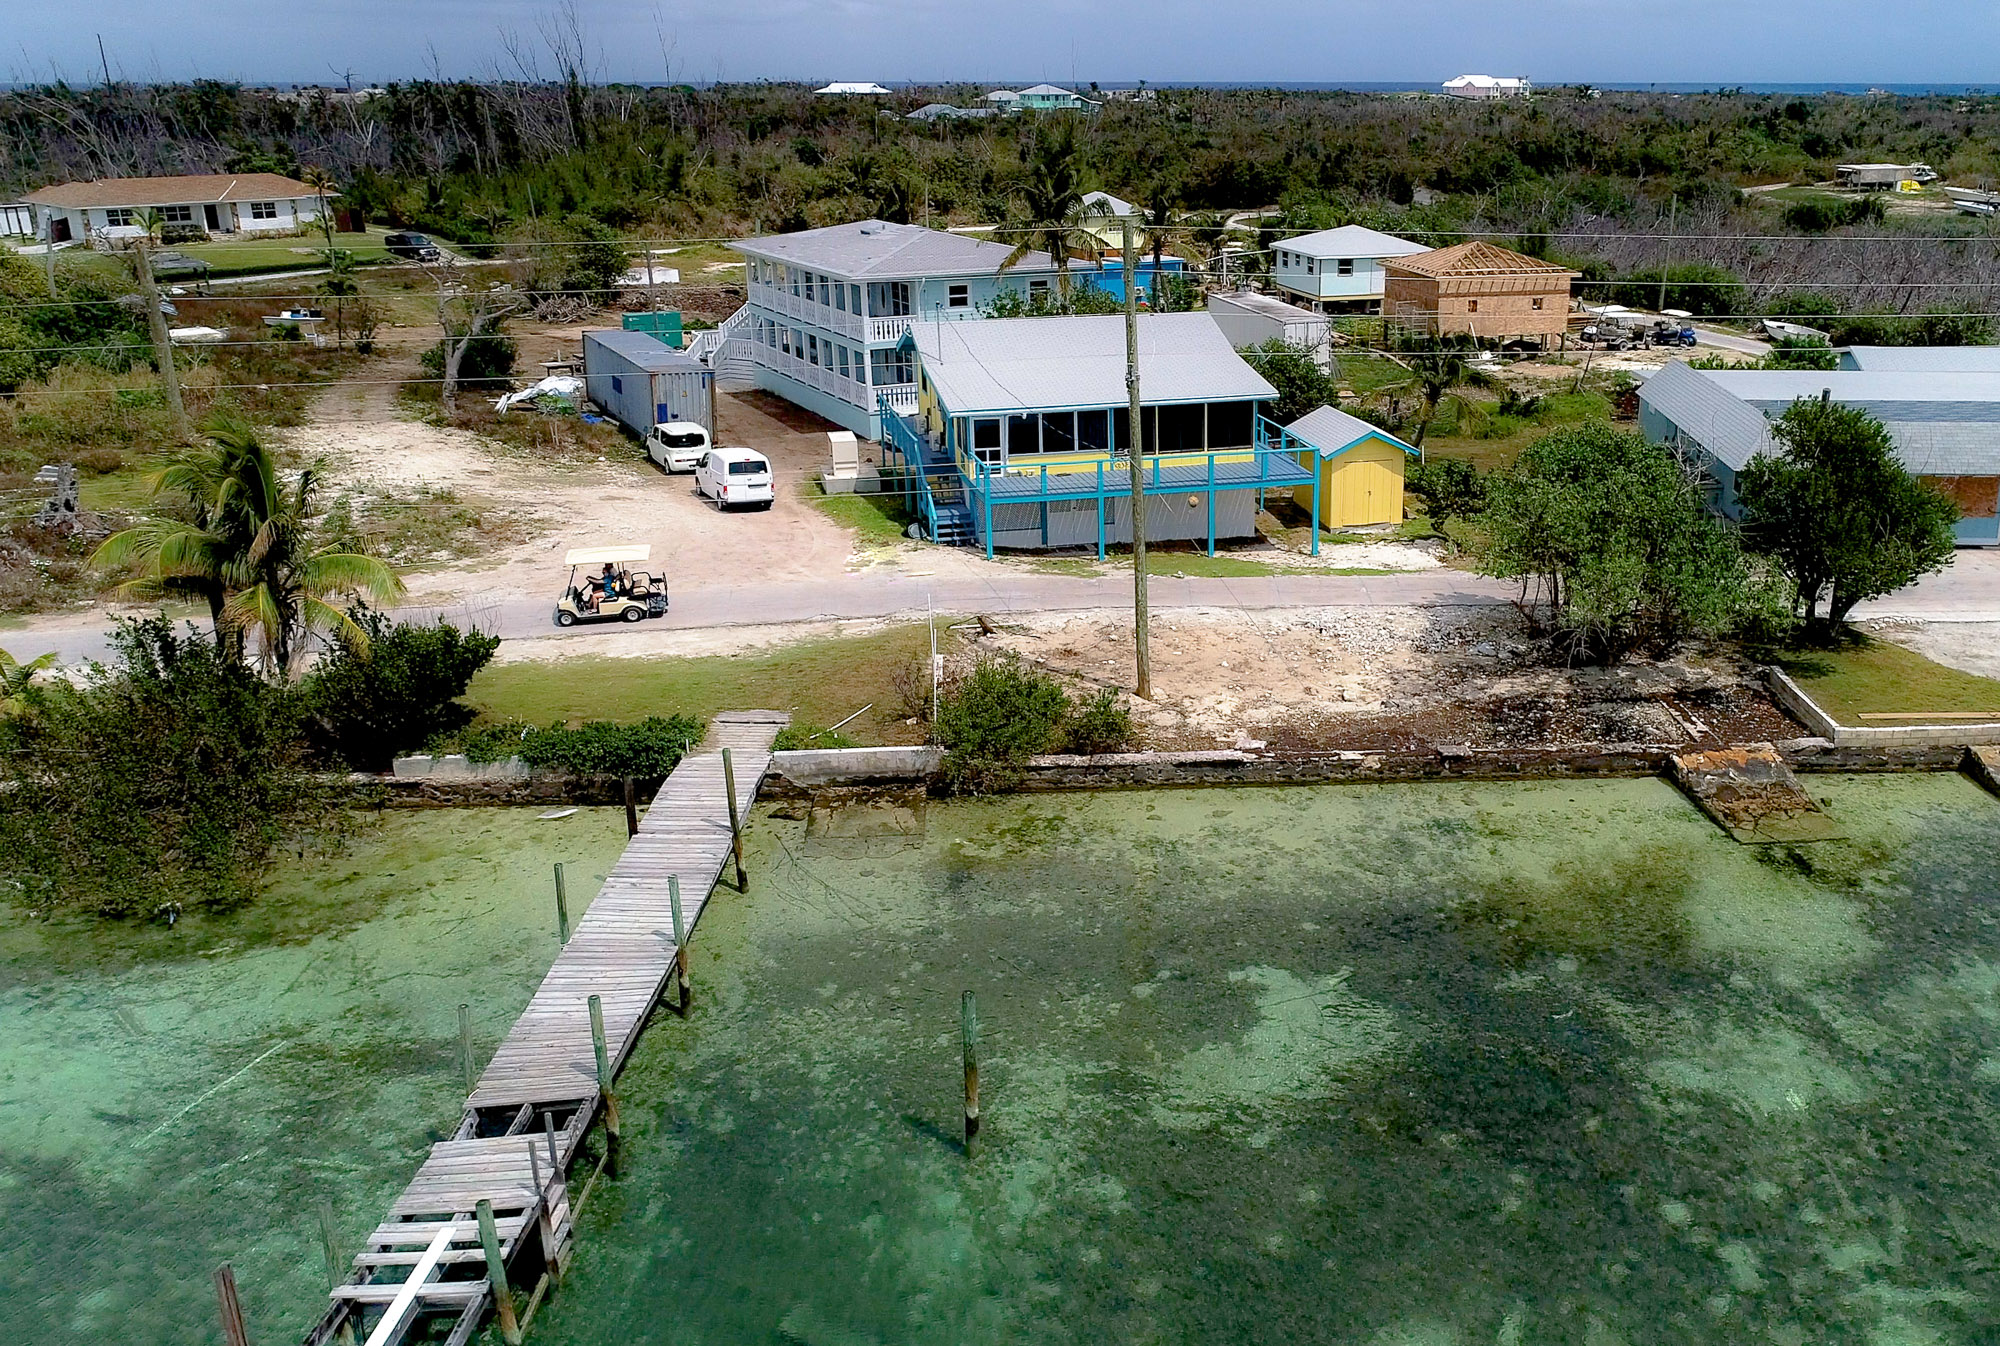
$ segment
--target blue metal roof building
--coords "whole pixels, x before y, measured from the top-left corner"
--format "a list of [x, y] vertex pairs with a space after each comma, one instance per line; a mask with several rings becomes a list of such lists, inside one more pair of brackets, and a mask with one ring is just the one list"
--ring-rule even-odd
[[[1735, 477], [1756, 455], [1780, 452], [1769, 425], [1798, 399], [1825, 396], [1873, 414], [1888, 429], [1903, 467], [1952, 496], [1962, 511], [1955, 533], [1961, 545], [2000, 546], [2000, 370], [1862, 368], [1827, 372], [1795, 370], [1697, 370], [1675, 361], [1650, 378], [1640, 390], [1640, 425], [1649, 441], [1668, 446], [1702, 468], [1711, 482], [1711, 503], [1724, 517], [1741, 518]], [[1896, 358], [1919, 364], [1928, 358], [1911, 349]], [[1862, 348], [1864, 361], [1883, 348]]]

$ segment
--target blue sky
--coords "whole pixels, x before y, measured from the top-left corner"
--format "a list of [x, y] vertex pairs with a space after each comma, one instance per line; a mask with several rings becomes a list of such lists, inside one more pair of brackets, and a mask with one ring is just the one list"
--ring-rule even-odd
[[[1465, 71], [1526, 75], [1539, 81], [1990, 83], [2000, 88], [2000, 6], [1968, 0], [1668, 0], [1644, 5], [1614, 0], [1268, 0], [1252, 5], [1180, 0], [1104, 5], [1074, 0], [708, 0], [694, 4], [647, 0], [578, 0], [595, 57], [606, 77], [643, 80], [864, 79], [899, 81], [1387, 81], [1434, 82]], [[89, 6], [12, 0], [0, 45], [0, 78], [97, 80], [100, 32], [116, 78], [147, 80], [204, 76], [249, 81], [329, 82], [350, 68], [359, 84], [419, 76], [436, 66], [449, 76], [511, 71], [500, 33], [511, 28], [533, 45], [538, 22], [554, 4], [527, 0], [98, 0]]]

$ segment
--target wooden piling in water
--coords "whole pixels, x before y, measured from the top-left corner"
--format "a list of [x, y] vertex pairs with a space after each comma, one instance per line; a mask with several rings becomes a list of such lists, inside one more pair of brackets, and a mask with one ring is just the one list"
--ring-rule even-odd
[[486, 1262], [488, 1281], [495, 1301], [496, 1313], [502, 1337], [507, 1346], [520, 1346], [522, 1338], [505, 1264], [502, 1258], [496, 1223], [491, 1202], [488, 1198], [480, 1198], [475, 1206], [482, 1246]]
[[570, 926], [567, 908], [564, 867], [562, 862], [555, 862], [554, 867], [554, 877], [559, 939], [565, 946], [569, 942]]
[[731, 749], [725, 746], [720, 750], [732, 837], [732, 853], [736, 878], [736, 886], [739, 892], [747, 891], [747, 879], [743, 863], [743, 848], [741, 818], [738, 805]]
[[215, 1271], [214, 1278], [225, 1346], [249, 1346], [250, 1340], [244, 1320], [231, 1264], [223, 1263]]
[[476, 1088], [477, 1078], [475, 1069], [469, 1003], [460, 1003], [458, 1007], [459, 1053], [462, 1074], [468, 1096]]
[[621, 1138], [620, 1120], [612, 1084], [612, 1075], [606, 1042], [601, 997], [595, 993], [587, 997], [599, 1090], [603, 1098], [607, 1140], [606, 1153], [606, 1166], [615, 1178], [617, 1170], [617, 1156]]
[[628, 777], [622, 779], [622, 791], [628, 829], [628, 838], [636, 836], [639, 830], [634, 781]]
[[977, 1060], [978, 1025], [975, 994], [972, 990], [963, 992], [961, 1021], [964, 1067], [964, 1148], [968, 1159], [973, 1157], [980, 1125], [978, 1065]]
[[674, 969], [678, 993], [677, 1013], [684, 1019], [688, 1017], [691, 1007], [691, 985], [688, 973], [687, 933], [684, 924], [678, 876], [669, 876], [669, 901], [673, 936], [675, 943]]

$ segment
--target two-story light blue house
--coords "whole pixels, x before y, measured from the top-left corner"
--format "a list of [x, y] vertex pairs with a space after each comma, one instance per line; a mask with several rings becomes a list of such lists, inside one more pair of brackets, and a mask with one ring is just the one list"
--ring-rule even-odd
[[1384, 260], [1430, 252], [1426, 246], [1356, 225], [1350, 225], [1276, 241], [1270, 280], [1291, 299], [1317, 311], [1355, 306], [1371, 311], [1378, 309], [1385, 295]]
[[874, 219], [732, 243], [747, 259], [748, 300], [734, 334], [748, 342], [757, 385], [871, 440], [881, 438], [880, 408], [885, 403], [906, 414], [916, 408], [916, 373], [910, 356], [897, 348], [912, 323], [978, 319], [1003, 290], [1030, 299], [1055, 285], [1056, 263], [1044, 253], [1033, 253], [1002, 271], [1012, 247], [942, 231]]

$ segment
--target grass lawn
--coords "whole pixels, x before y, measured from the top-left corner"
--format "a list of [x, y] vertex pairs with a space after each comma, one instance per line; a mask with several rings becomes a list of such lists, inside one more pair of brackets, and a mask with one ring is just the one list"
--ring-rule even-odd
[[[312, 268], [324, 265], [325, 236], [315, 232], [303, 235], [268, 239], [237, 239], [219, 242], [170, 245], [174, 250], [212, 263], [211, 278], [268, 271]], [[384, 231], [333, 234], [334, 246], [354, 253], [357, 264], [368, 265], [389, 260], [382, 242]]]
[[1342, 349], [1335, 352], [1340, 372], [1339, 384], [1364, 396], [1381, 388], [1409, 382], [1414, 378], [1409, 370], [1384, 356], [1359, 350]]
[[649, 716], [687, 713], [704, 719], [731, 708], [788, 710], [797, 721], [830, 726], [873, 702], [874, 708], [841, 731], [861, 743], [906, 743], [922, 741], [923, 728], [903, 724], [893, 675], [929, 655], [928, 629], [919, 624], [891, 628], [871, 635], [820, 640], [732, 656], [649, 658], [588, 657], [488, 666], [475, 677], [466, 699], [486, 717], [543, 724], [598, 719], [632, 722]]
[[854, 530], [863, 542], [892, 544], [906, 537], [905, 530], [913, 518], [903, 507], [901, 497], [888, 493], [827, 495], [816, 481], [804, 485], [804, 497], [809, 503], [836, 522]]
[[[1794, 648], [1782, 651], [1773, 660], [1840, 724], [1858, 726], [1920, 722], [1927, 713], [1991, 712], [2000, 720], [2000, 681], [1948, 668], [1894, 643], [1858, 636], [1832, 649]], [[1859, 719], [1863, 713], [1897, 716], [1893, 720]]]

